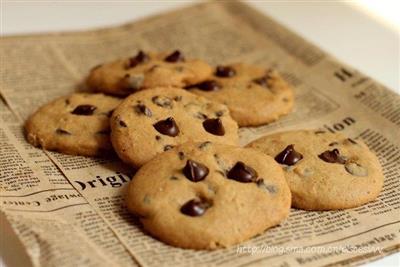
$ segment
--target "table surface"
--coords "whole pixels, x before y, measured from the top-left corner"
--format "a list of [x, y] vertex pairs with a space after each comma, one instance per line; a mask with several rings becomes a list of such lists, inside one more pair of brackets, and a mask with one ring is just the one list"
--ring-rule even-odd
[[[249, 1], [249, 4], [275, 19], [342, 61], [352, 66], [375, 79], [395, 92], [400, 93], [399, 33], [400, 26], [388, 23], [375, 14], [370, 13], [354, 3], [334, 1], [317, 2], [305, 1], [292, 2], [284, 1]], [[116, 25], [188, 5], [195, 1], [159, 1], [155, 2], [135, 1], [66, 1], [12, 1], [2, 0], [0, 4], [1, 8], [1, 21], [0, 28], [2, 36], [57, 31], [64, 31], [79, 30]], [[20, 266], [16, 258], [22, 258], [22, 249], [12, 250], [6, 248], [9, 244], [4, 237], [12, 237], [11, 229], [3, 221], [0, 225], [1, 230], [0, 251], [0, 266]], [[369, 267], [384, 266], [400, 266], [400, 254], [398, 253], [365, 265]], [[16, 239], [9, 242], [18, 242]]]

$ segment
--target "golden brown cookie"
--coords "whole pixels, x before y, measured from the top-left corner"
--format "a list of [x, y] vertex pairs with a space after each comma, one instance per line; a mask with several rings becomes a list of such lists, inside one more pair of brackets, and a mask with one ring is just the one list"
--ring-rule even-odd
[[68, 154], [90, 156], [103, 155], [113, 150], [110, 141], [110, 133], [109, 118], [113, 110], [122, 100], [101, 94], [76, 93], [71, 95], [59, 98], [45, 105], [35, 112], [26, 122], [25, 127], [27, 140], [33, 145], [48, 150], [52, 150]]
[[150, 90], [146, 90], [133, 94], [125, 99], [114, 112], [111, 121], [111, 139], [114, 147], [120, 158], [124, 161], [135, 166], [141, 166], [152, 158], [157, 154], [167, 150], [182, 143], [192, 141], [210, 141], [234, 145], [238, 144], [237, 124], [230, 116], [229, 111], [225, 105], [209, 101], [208, 99], [190, 93], [185, 90], [173, 88], [168, 89], [162, 88], [155, 88]]
[[354, 140], [337, 133], [331, 133], [323, 131], [300, 130], [278, 133], [266, 136], [252, 142], [247, 146], [257, 149], [274, 158], [283, 167], [293, 198], [292, 202], [294, 207], [309, 210], [330, 210], [350, 208], [359, 206], [375, 199], [379, 194], [382, 188], [384, 178], [380, 164], [377, 158], [361, 140]]
[[145, 228], [154, 236], [167, 243], [177, 247], [197, 249], [213, 249], [230, 246], [244, 241], [282, 222], [289, 214], [291, 198], [290, 191], [284, 177], [282, 169], [272, 158], [256, 150], [204, 142], [206, 143], [187, 143], [159, 155], [140, 168], [130, 183], [126, 200], [129, 209], [139, 217]]
[[200, 60], [194, 59], [186, 59], [180, 51], [175, 51], [171, 53], [153, 53], [140, 51], [134, 56], [127, 59], [122, 59], [100, 65], [92, 69], [87, 80], [87, 84], [89, 88], [95, 91], [116, 95], [125, 96], [140, 90], [159, 86], [168, 87], [182, 87], [197, 83], [201, 81], [212, 73], [212, 68], [206, 63]]
[[287, 114], [293, 109], [294, 97], [293, 92], [291, 88], [276, 71], [266, 69], [255, 66], [240, 64], [233, 64], [225, 66], [219, 66], [215, 68], [213, 75], [206, 80], [194, 85], [185, 87], [195, 93], [227, 105], [231, 112], [232, 117], [238, 122], [239, 126], [255, 126], [268, 123], [275, 121], [282, 116]]

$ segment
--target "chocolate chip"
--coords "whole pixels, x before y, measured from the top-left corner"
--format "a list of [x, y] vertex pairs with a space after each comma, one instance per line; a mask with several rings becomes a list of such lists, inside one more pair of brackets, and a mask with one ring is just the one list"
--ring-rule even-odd
[[203, 215], [210, 206], [211, 205], [207, 202], [203, 200], [192, 199], [184, 204], [181, 208], [180, 210], [183, 214], [194, 217]]
[[329, 144], [329, 146], [333, 146], [338, 145], [338, 142], [333, 142]]
[[302, 155], [294, 149], [294, 145], [290, 144], [292, 145], [289, 145], [275, 157], [275, 159], [278, 163], [287, 165], [291, 166], [295, 164], [304, 157]]
[[222, 123], [221, 119], [217, 118], [213, 119], [207, 119], [204, 121], [203, 122], [203, 126], [206, 131], [214, 135], [222, 136], [225, 134], [225, 130]]
[[134, 108], [137, 114], [142, 114], [148, 117], [151, 117], [152, 115], [152, 113], [150, 109], [144, 105], [142, 104], [137, 104]]
[[156, 140], [161, 140], [161, 136], [157, 135], [155, 137]]
[[141, 50], [136, 54], [136, 56], [129, 58], [129, 62], [128, 63], [127, 68], [131, 68], [135, 67], [140, 64], [143, 63], [148, 62], [150, 59], [148, 55], [146, 54]]
[[107, 129], [103, 130], [96, 132], [96, 134], [105, 135], [109, 135], [111, 133], [110, 129]]
[[159, 133], [173, 137], [177, 136], [179, 133], [179, 129], [175, 121], [172, 117], [170, 117], [165, 120], [158, 121], [158, 122], [153, 125], [153, 126]]
[[221, 77], [232, 77], [236, 75], [236, 73], [235, 69], [229, 66], [217, 66], [215, 73], [216, 76]]
[[175, 50], [174, 52], [167, 56], [164, 60], [167, 62], [173, 63], [183, 61], [185, 61], [183, 54], [178, 50]]
[[120, 120], [119, 123], [120, 126], [123, 127], [127, 127], [127, 125], [124, 121]]
[[75, 115], [81, 115], [88, 116], [93, 114], [93, 113], [96, 109], [96, 107], [92, 105], [80, 105], [76, 107], [71, 113]]
[[238, 161], [231, 170], [227, 173], [227, 178], [235, 180], [239, 182], [247, 183], [255, 181], [258, 176], [257, 172], [252, 168], [246, 165], [242, 162]]
[[171, 98], [163, 96], [156, 96], [152, 97], [152, 102], [157, 105], [164, 108], [168, 108], [171, 109], [173, 105]]
[[205, 179], [206, 177], [209, 173], [209, 169], [204, 165], [198, 162], [191, 160], [187, 160], [186, 164], [182, 171], [183, 173], [186, 177], [187, 178], [193, 182], [198, 182]]
[[164, 147], [164, 151], [167, 151], [172, 149], [175, 147], [172, 145], [165, 145]]
[[185, 87], [187, 89], [192, 89], [196, 88], [205, 91], [215, 91], [220, 89], [221, 87], [218, 82], [217, 82], [213, 80], [206, 80], [206, 81], [196, 84]]
[[60, 128], [58, 128], [57, 130], [56, 128], [56, 133], [62, 135], [71, 135], [71, 133], [67, 131]]
[[332, 150], [328, 150], [318, 155], [319, 158], [324, 161], [330, 163], [334, 163], [345, 164], [346, 162], [345, 158], [341, 156], [339, 151], [338, 149], [334, 149]]
[[185, 158], [185, 154], [183, 152], [179, 151], [178, 154], [179, 159], [182, 160]]
[[368, 175], [368, 170], [359, 164], [355, 162], [349, 162], [345, 164], [345, 168], [347, 172], [353, 175], [363, 177]]

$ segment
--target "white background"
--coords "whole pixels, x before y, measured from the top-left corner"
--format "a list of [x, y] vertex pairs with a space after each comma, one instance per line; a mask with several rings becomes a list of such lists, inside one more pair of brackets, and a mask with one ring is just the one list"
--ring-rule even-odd
[[[280, 22], [339, 59], [372, 77], [396, 92], [400, 94], [400, 73], [399, 10], [396, 1], [382, 0], [373, 1], [250, 1], [251, 5]], [[10, 1], [0, 0], [1, 6], [1, 36], [58, 31], [83, 30], [98, 27], [116, 25], [191, 4], [197, 1], [78, 1], [74, 0], [66, 1]], [[0, 266], [15, 266], [16, 258], [22, 258], [21, 250], [12, 250], [6, 248], [11, 244], [5, 241], [5, 235], [10, 235], [10, 231], [4, 222], [0, 222], [0, 250]], [[398, 253], [367, 265], [369, 266], [400, 266], [400, 257]], [[373, 6], [373, 10], [365, 8], [369, 6]]]

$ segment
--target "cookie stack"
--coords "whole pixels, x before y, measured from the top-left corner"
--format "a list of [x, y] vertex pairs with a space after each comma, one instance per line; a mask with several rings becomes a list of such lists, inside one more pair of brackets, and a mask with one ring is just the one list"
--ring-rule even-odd
[[27, 140], [35, 146], [68, 154], [90, 156], [106, 156], [114, 150], [123, 161], [139, 169], [130, 184], [126, 201], [130, 210], [139, 217], [145, 228], [154, 236], [174, 246], [197, 249], [212, 249], [229, 246], [246, 240], [281, 222], [288, 216], [291, 206], [308, 210], [328, 210], [354, 207], [375, 199], [381, 190], [383, 179], [381, 168], [377, 159], [361, 141], [355, 141], [338, 134], [333, 134], [320, 131], [295, 131], [266, 136], [250, 144], [245, 148], [238, 147], [238, 126], [257, 126], [271, 122], [290, 112], [294, 103], [293, 91], [276, 71], [241, 63], [213, 67], [198, 59], [186, 59], [180, 51], [169, 53], [151, 53], [139, 51], [135, 56], [100, 65], [92, 69], [87, 79], [88, 88], [94, 93], [77, 93], [60, 98], [42, 107], [28, 119], [25, 125]]

